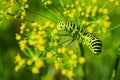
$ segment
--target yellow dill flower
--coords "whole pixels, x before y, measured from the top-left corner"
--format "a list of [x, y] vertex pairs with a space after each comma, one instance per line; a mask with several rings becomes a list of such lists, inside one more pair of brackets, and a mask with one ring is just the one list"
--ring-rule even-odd
[[89, 20], [88, 22], [87, 20], [85, 25], [89, 25]]
[[56, 42], [57, 41], [53, 42], [53, 46], [57, 46], [59, 44]]
[[12, 12], [12, 7], [10, 7], [7, 9], [7, 13], [11, 14]]
[[86, 21], [84, 20], [82, 20], [81, 24], [84, 25], [86, 24]]
[[110, 2], [114, 2], [116, 0], [109, 0]]
[[111, 27], [110, 26], [111, 24], [112, 23], [105, 20], [103, 20], [102, 23], [105, 28]]
[[49, 42], [49, 46], [53, 46], [53, 43], [51, 42]]
[[61, 72], [62, 75], [66, 75], [67, 74], [67, 70], [65, 69], [64, 68]]
[[73, 50], [69, 50], [69, 54], [71, 55], [75, 53], [74, 52]]
[[51, 23], [50, 21], [46, 21], [44, 25], [45, 27], [49, 27]]
[[41, 2], [44, 2], [46, 0], [41, 0]]
[[57, 29], [53, 29], [51, 34], [53, 35], [58, 33], [58, 30]]
[[33, 56], [33, 61], [35, 61], [39, 60], [39, 57], [37, 56]]
[[91, 9], [91, 6], [88, 6], [86, 12], [86, 13], [90, 13]]
[[29, 8], [29, 6], [30, 5], [26, 4], [25, 3], [24, 8]]
[[74, 13], [70, 12], [72, 13], [69, 13], [68, 15], [70, 18], [74, 18]]
[[78, 5], [79, 4], [79, 0], [76, 0], [75, 4]]
[[85, 13], [85, 17], [89, 17], [89, 16], [88, 12], [86, 15]]
[[103, 14], [107, 14], [108, 13], [108, 9], [106, 8], [104, 9], [103, 10]]
[[80, 65], [81, 64], [85, 63], [86, 59], [84, 57], [80, 57], [79, 60]]
[[37, 43], [33, 40], [29, 40], [29, 45], [35, 45]]
[[[40, 36], [42, 33], [34, 34], [30, 36], [30, 39], [38, 39], [39, 40], [39, 39], [42, 39], [44, 37]], [[41, 34], [39, 35], [39, 34]]]
[[90, 34], [91, 33], [93, 32], [93, 28], [92, 27], [88, 27], [87, 30]]
[[59, 40], [60, 38], [60, 37], [56, 35], [55, 37], [54, 35], [55, 40]]
[[58, 48], [58, 53], [61, 53], [61, 48]]
[[47, 52], [46, 55], [47, 58], [52, 58], [53, 57], [53, 53], [51, 52]]
[[20, 66], [18, 65], [16, 67], [15, 65], [15, 70], [17, 73], [20, 68]]
[[26, 12], [24, 11], [22, 11], [21, 14], [22, 16], [26, 16]]
[[68, 78], [69, 77], [73, 77], [74, 75], [73, 71], [72, 70], [68, 70], [67, 73]]
[[20, 40], [21, 39], [21, 35], [20, 35], [16, 33], [16, 38], [15, 36], [16, 40]]
[[23, 0], [24, 3], [28, 2], [26, 1], [28, 0]]
[[92, 3], [96, 3], [98, 1], [96, 0], [92, 0]]
[[30, 24], [32, 25], [30, 26], [36, 27], [34, 26], [39, 26], [38, 22], [34, 22]]
[[85, 14], [85, 12], [81, 12], [81, 16], [84, 16]]
[[30, 29], [28, 28], [26, 28], [26, 32], [30, 32]]
[[38, 67], [34, 67], [31, 69], [32, 73], [36, 74], [40, 73], [39, 68]]
[[73, 8], [74, 8], [74, 4], [71, 4], [70, 7]]
[[98, 8], [98, 6], [94, 6], [92, 10], [92, 14], [91, 12], [92, 16], [95, 16]]
[[19, 53], [18, 53], [16, 57], [15, 56], [15, 61], [18, 62], [21, 60], [21, 57]]
[[103, 33], [106, 33], [107, 31], [106, 27], [105, 29], [104, 27], [102, 30]]
[[50, 28], [54, 28], [55, 26], [55, 24], [51, 23], [50, 26]]
[[5, 5], [6, 3], [6, 1], [4, 1], [1, 3]]
[[63, 14], [66, 15], [67, 13], [67, 11], [64, 11]]
[[78, 12], [81, 12], [82, 10], [83, 9], [79, 6], [77, 9]]
[[33, 61], [32, 60], [28, 60], [27, 63], [27, 65], [32, 65]]
[[18, 63], [19, 66], [23, 66], [25, 63], [25, 59], [21, 59]]
[[52, 1], [50, 0], [48, 0], [43, 3], [46, 5], [52, 4]]
[[21, 23], [20, 30], [23, 31], [24, 30], [26, 26], [26, 21], [25, 23]]
[[40, 59], [35, 62], [35, 67], [39, 68], [43, 66], [44, 66], [44, 64], [43, 60]]
[[71, 57], [72, 60], [77, 59], [77, 55], [76, 54], [72, 54]]
[[71, 12], [74, 13], [76, 12], [76, 9], [72, 9]]
[[118, 6], [120, 4], [119, 1], [115, 1], [115, 5]]
[[23, 14], [22, 16], [21, 14], [20, 19], [22, 19], [23, 21], [24, 18]]
[[[43, 36], [46, 36], [46, 32], [42, 30], [43, 31], [40, 31], [37, 33]], [[38, 34], [38, 36], [39, 36], [39, 35]]]
[[100, 8], [98, 12], [101, 13], [103, 12], [103, 8]]
[[14, 15], [13, 18], [16, 19], [18, 15]]
[[58, 70], [60, 66], [60, 63], [57, 61], [55, 61], [54, 66], [56, 70]]
[[61, 62], [61, 58], [59, 57], [57, 58], [58, 62]]
[[77, 67], [77, 60], [73, 60], [72, 63], [74, 67]]
[[85, 2], [82, 2], [82, 6], [84, 7], [85, 6]]
[[103, 19], [108, 20], [111, 18], [109, 16], [104, 16], [106, 17]]
[[94, 17], [96, 14], [94, 13], [90, 14]]
[[26, 40], [21, 40], [20, 42], [19, 40], [19, 45], [21, 50], [24, 50], [27, 42]]
[[35, 46], [41, 51], [45, 51], [45, 46], [39, 45]]
[[69, 8], [71, 6], [68, 4], [67, 3], [66, 8]]
[[41, 45], [45, 44], [46, 40], [42, 38], [41, 38], [37, 40], [36, 39], [36, 43], [40, 44]]
[[58, 53], [65, 53], [66, 52], [66, 48], [64, 47], [60, 47], [62, 48], [58, 48]]

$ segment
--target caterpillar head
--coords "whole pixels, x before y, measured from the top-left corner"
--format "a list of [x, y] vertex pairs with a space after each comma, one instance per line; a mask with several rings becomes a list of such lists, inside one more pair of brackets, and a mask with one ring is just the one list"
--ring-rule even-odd
[[57, 29], [59, 30], [64, 29], [64, 22], [59, 22], [57, 25]]

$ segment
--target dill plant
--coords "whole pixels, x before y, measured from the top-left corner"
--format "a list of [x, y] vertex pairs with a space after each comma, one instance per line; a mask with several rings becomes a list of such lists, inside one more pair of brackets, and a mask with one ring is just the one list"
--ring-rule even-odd
[[[80, 26], [80, 29], [96, 35], [97, 36], [101, 35], [112, 29], [110, 27], [112, 22], [110, 20], [109, 14], [117, 7], [115, 6], [119, 6], [119, 0], [107, 0], [102, 6], [98, 4], [100, 2], [97, 0], [70, 0], [66, 1], [62, 0], [54, 1], [56, 0], [39, 0], [40, 9], [39, 12], [31, 9], [31, 6], [30, 1], [24, 0], [9, 0], [7, 1], [3, 1], [2, 6], [6, 6], [4, 7], [5, 8], [0, 10], [0, 23], [1, 25], [4, 20], [4, 18], [9, 19], [17, 19], [21, 20], [20, 30], [19, 32], [15, 34], [20, 48], [20, 52], [16, 55], [15, 59], [16, 67], [15, 65], [15, 70], [16, 72], [20, 70], [22, 68], [27, 68], [34, 74], [42, 74], [42, 70], [46, 67], [52, 66], [56, 72], [66, 76], [65, 78], [68, 79], [72, 80], [80, 78], [81, 79], [86, 80], [86, 76], [85, 65], [86, 59], [84, 55], [83, 46], [83, 44], [76, 40], [75, 42], [72, 41], [70, 36], [64, 30], [58, 30], [56, 26], [61, 21], [71, 21], [75, 23], [76, 25]], [[37, 15], [42, 19], [38, 20], [36, 18], [32, 20], [29, 16], [30, 13]], [[109, 9], [109, 5], [108, 4], [112, 5], [112, 9]], [[54, 74], [51, 79], [52, 80], [54, 79], [55, 71]], [[119, 27], [119, 25], [118, 24], [115, 28]]]

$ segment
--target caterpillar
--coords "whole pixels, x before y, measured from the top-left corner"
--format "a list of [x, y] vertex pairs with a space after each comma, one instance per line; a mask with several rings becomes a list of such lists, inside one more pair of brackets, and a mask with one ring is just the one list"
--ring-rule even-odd
[[87, 45], [92, 52], [97, 55], [101, 53], [102, 47], [102, 43], [100, 39], [95, 37], [92, 33], [89, 33], [85, 31], [83, 32], [84, 31], [79, 29], [81, 28], [74, 23], [69, 21], [61, 21], [63, 22], [59, 22], [57, 25], [57, 29], [60, 30], [64, 30], [70, 34], [70, 36], [71, 36], [76, 39], [77, 39], [85, 45]]

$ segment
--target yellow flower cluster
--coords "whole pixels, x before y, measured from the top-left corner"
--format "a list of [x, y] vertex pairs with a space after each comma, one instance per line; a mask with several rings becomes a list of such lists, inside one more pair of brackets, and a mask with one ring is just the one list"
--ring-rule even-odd
[[22, 0], [18, 1], [14, 0], [2, 0], [1, 3], [2, 1], [1, 5], [2, 9], [0, 7], [0, 24], [4, 21], [2, 20], [6, 21], [4, 20], [9, 20], [15, 18], [16, 19], [17, 18], [24, 19], [26, 17], [26, 13], [25, 9], [30, 7], [29, 6], [27, 3], [27, 0]]
[[44, 66], [44, 64], [43, 60], [38, 59], [36, 62], [35, 60], [34, 67], [32, 67], [31, 71], [33, 71], [31, 72], [35, 74], [40, 73], [40, 70], [39, 69]]
[[16, 67], [15, 65], [15, 70], [16, 72], [21, 68], [23, 67], [25, 63], [25, 59], [22, 59], [20, 55], [21, 54], [17, 54], [17, 56], [15, 58], [15, 63], [17, 63]]
[[65, 76], [71, 77], [75, 76], [74, 72], [74, 68], [78, 67], [77, 66], [77, 65], [86, 63], [85, 62], [85, 58], [83, 57], [77, 56], [77, 54], [72, 50], [68, 50], [68, 49], [64, 47], [60, 47], [59, 49], [58, 47], [58, 56], [54, 61], [54, 66], [56, 70], [58, 70], [62, 69], [61, 72], [62, 75], [67, 75]]
[[52, 4], [52, 1], [50, 0], [41, 0], [42, 3], [44, 3], [44, 5], [48, 5]]
[[119, 0], [109, 0], [109, 2], [114, 3], [115, 6], [118, 6], [120, 4]]
[[[57, 49], [58, 43], [58, 39], [59, 39], [57, 34], [58, 34], [57, 28], [56, 30], [54, 24], [49, 21], [47, 21], [43, 24], [42, 25], [37, 22], [33, 22], [29, 23], [27, 22], [21, 23], [20, 30], [20, 32], [18, 33], [16, 33], [16, 40], [18, 40], [19, 46], [21, 50], [28, 58], [24, 58], [26, 59], [26, 63], [28, 66], [32, 66], [31, 70], [33, 74], [34, 73], [35, 74], [40, 73], [40, 68], [44, 66], [44, 62], [43, 59], [53, 59], [52, 56], [53, 58], [54, 54], [55, 51], [50, 48], [54, 48], [56, 47]], [[49, 44], [52, 43], [51, 45]]]
[[17, 3], [16, 7], [17, 5], [19, 8], [19, 9], [18, 13], [14, 15], [15, 20], [18, 16], [20, 19], [25, 19], [26, 15], [26, 13], [25, 9], [29, 8], [29, 5], [27, 4], [27, 0], [22, 0], [21, 2]]
[[64, 69], [61, 71], [62, 76], [63, 75], [67, 75], [65, 76], [71, 77], [75, 76], [75, 75], [72, 70]]
[[[97, 0], [85, 1], [83, 0], [79, 1], [81, 0], [77, 0], [73, 3], [75, 4], [66, 4], [66, 8], [64, 12], [62, 13], [67, 17], [69, 17], [71, 21], [75, 22], [79, 22], [78, 23], [77, 25], [83, 28], [89, 32], [92, 33], [96, 32], [100, 33], [102, 32], [106, 32], [109, 27], [110, 27], [111, 23], [109, 20], [108, 15], [110, 12], [108, 11], [111, 11], [107, 8], [105, 7], [107, 6], [101, 7], [97, 6], [97, 2], [98, 2]], [[119, 1], [117, 0], [111, 0], [108, 2], [113, 2], [116, 4], [114, 5], [119, 5]]]
[[[45, 45], [48, 44], [50, 45], [46, 45], [51, 47], [53, 44], [53, 46], [57, 46], [58, 45], [56, 37], [57, 35], [56, 34], [58, 33], [57, 29], [55, 29], [53, 24], [48, 21], [43, 25], [38, 24], [40, 23], [35, 22], [31, 23], [31, 29], [32, 27], [31, 31], [28, 27], [27, 29], [27, 23], [26, 22], [21, 24], [20, 30], [20, 34], [16, 34], [16, 39], [20, 41], [19, 42], [21, 50], [24, 50], [25, 48], [26, 43], [28, 47], [29, 44], [29, 46], [33, 46], [39, 50], [40, 51], [45, 51]], [[48, 32], [50, 30], [46, 31], [47, 29], [51, 29], [53, 31], [49, 33], [51, 33], [51, 38], [52, 36], [53, 40], [51, 40], [46, 43], [46, 39], [50, 36]], [[22, 37], [24, 38], [26, 39], [22, 39]], [[24, 35], [25, 34], [27, 35]]]

